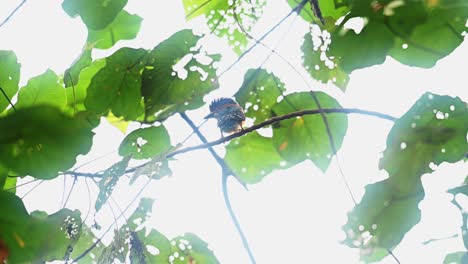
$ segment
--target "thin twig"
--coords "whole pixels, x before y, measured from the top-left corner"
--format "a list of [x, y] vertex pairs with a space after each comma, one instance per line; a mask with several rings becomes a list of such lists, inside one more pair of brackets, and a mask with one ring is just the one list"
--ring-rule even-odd
[[[316, 109], [311, 110], [304, 110], [295, 112], [280, 116], [274, 117], [258, 124], [235, 133], [223, 138], [203, 144], [182, 149], [177, 149], [167, 154], [165, 158], [170, 158], [180, 154], [200, 149], [208, 148], [226, 142], [263, 127], [285, 120], [300, 116], [320, 114], [320, 110]], [[389, 115], [377, 112], [353, 108], [323, 108], [323, 112], [327, 114], [358, 114], [370, 116], [394, 122], [397, 118]], [[102, 178], [103, 174], [101, 173], [88, 173], [72, 171], [66, 171], [62, 173], [64, 174], [81, 177], [98, 178]], [[137, 169], [145, 166], [149, 163], [144, 163], [135, 167], [127, 169], [124, 173], [132, 173]]]
[[6, 24], [20, 8], [25, 4], [27, 0], [23, 0], [10, 14], [10, 15], [7, 16], [1, 24], [0, 22], [0, 28]]
[[14, 105], [9, 97], [3, 89], [4, 88], [0, 87], [0, 90], [5, 98], [14, 110], [16, 113], [16, 109]]
[[[265, 33], [258, 39], [258, 41], [262, 41], [264, 39], [270, 34], [278, 27], [288, 18], [293, 14], [296, 13], [301, 10], [307, 2], [309, 0], [303, 0], [293, 9], [284, 17]], [[233, 67], [245, 56], [257, 46], [260, 43], [256, 42], [239, 56], [233, 63], [220, 73], [217, 77], [219, 78], [223, 75]]]
[[[241, 184], [245, 186], [237, 177], [222, 158], [216, 153], [212, 147], [208, 147], [208, 149], [220, 166], [222, 170], [222, 191], [225, 204], [231, 219], [234, 224], [236, 229], [247, 252], [250, 259], [251, 263], [255, 264], [256, 262], [249, 244], [247, 239], [242, 229], [234, 211], [231, 204], [230, 199], [227, 188], [227, 180], [229, 176], [232, 176], [238, 180]], [[207, 139], [204, 136], [199, 130], [197, 126], [193, 122], [183, 111], [180, 115], [192, 129], [203, 143], [206, 144], [208, 143]]]

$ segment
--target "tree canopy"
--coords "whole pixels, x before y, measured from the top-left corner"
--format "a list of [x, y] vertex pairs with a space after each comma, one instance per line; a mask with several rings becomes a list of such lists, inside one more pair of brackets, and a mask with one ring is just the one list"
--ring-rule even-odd
[[[406, 1], [374, 0], [287, 0], [291, 10], [286, 16], [276, 18], [274, 26], [259, 34], [253, 31], [271, 1], [261, 0], [181, 0], [188, 25], [147, 49], [132, 45], [116, 48], [115, 44], [136, 38], [144, 19], [126, 10], [127, 0], [63, 0], [62, 9], [72, 19], [78, 17], [87, 28], [87, 38], [77, 59], [63, 72], [47, 71], [30, 79], [20, 88], [21, 62], [13, 50], [0, 50], [0, 202], [4, 211], [0, 215], [0, 263], [37, 263], [57, 260], [82, 263], [112, 263], [116, 261], [135, 263], [220, 263], [215, 253], [198, 234], [186, 233], [172, 238], [145, 223], [152, 211], [154, 200], [140, 196], [147, 184], [172, 174], [171, 168], [184, 158], [181, 154], [208, 148], [222, 170], [224, 200], [251, 261], [255, 264], [255, 250], [251, 249], [230, 204], [225, 182], [231, 175], [246, 187], [261, 182], [274, 171], [289, 169], [303, 162], [309, 162], [323, 172], [327, 171], [346, 140], [349, 114], [355, 114], [388, 120], [392, 125], [378, 167], [388, 173], [387, 178], [367, 185], [362, 199], [356, 200], [351, 189], [349, 194], [355, 203], [343, 228], [345, 236], [341, 243], [359, 251], [362, 261], [370, 263], [389, 257], [399, 261], [392, 251], [421, 219], [420, 203], [425, 199], [425, 188], [420, 178], [442, 163], [466, 162], [468, 155], [468, 103], [456, 96], [426, 92], [400, 117], [361, 109], [343, 107], [336, 93], [344, 93], [354, 71], [380, 64], [390, 57], [402, 64], [422, 68], [430, 68], [461, 45], [468, 30], [468, 6], [465, 0]], [[16, 188], [25, 176], [47, 183], [61, 176], [76, 180], [93, 179], [99, 191], [93, 206], [97, 215], [104, 205], [111, 202], [113, 191], [122, 187], [121, 179], [128, 176], [133, 181], [144, 178], [147, 183], [134, 197], [133, 203], [139, 202], [133, 213], [129, 212], [130, 204], [115, 215], [115, 221], [128, 215], [125, 225], [115, 226], [87, 225], [86, 221], [91, 215], [65, 207], [52, 214], [41, 211], [27, 211], [27, 205], [16, 194]], [[242, 83], [233, 96], [244, 110], [251, 126], [231, 135], [209, 142], [185, 112], [206, 107], [206, 96], [223, 86], [221, 77], [246, 56], [252, 55], [256, 46], [264, 47], [269, 52], [257, 68], [246, 68]], [[116, 143], [120, 159], [103, 171], [94, 173], [80, 170], [76, 157], [88, 154], [92, 148], [96, 129], [106, 120], [124, 131], [129, 124], [138, 124], [140, 128], [127, 132], [122, 142]], [[310, 24], [300, 47], [303, 65], [294, 65], [262, 41], [293, 15]], [[305, 87], [300, 92], [288, 87], [279, 74], [262, 67], [271, 56], [276, 56], [300, 75], [299, 68], [309, 74], [300, 78], [311, 78], [325, 85], [329, 91]], [[171, 139], [174, 132], [165, 125], [174, 118], [183, 118], [203, 144], [192, 146]], [[224, 55], [206, 43], [214, 37], [228, 45], [238, 57], [225, 70], [218, 67]], [[460, 236], [468, 250], [467, 213], [455, 198], [451, 201], [459, 209], [462, 220]], [[466, 263], [467, 251], [448, 253], [444, 263]], [[447, 193], [468, 196], [467, 181]], [[0, 25], [0, 30], [7, 22], [13, 24], [15, 12], [27, 4], [25, 0]], [[202, 21], [208, 30], [201, 33], [190, 21]], [[220, 157], [212, 147], [225, 144], [225, 155]], [[110, 243], [104, 243], [103, 237], [112, 230], [114, 235]], [[95, 51], [111, 51], [107, 57], [96, 58]], [[271, 136], [259, 132], [268, 127]], [[352, 176], [340, 171], [345, 181]]]

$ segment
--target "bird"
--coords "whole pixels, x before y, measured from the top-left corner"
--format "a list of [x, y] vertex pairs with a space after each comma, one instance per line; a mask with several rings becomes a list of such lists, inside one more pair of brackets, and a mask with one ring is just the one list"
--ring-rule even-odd
[[204, 118], [206, 119], [215, 118], [217, 121], [217, 125], [220, 129], [222, 138], [224, 137], [223, 132], [230, 134], [243, 130], [243, 125], [246, 118], [244, 112], [242, 108], [234, 99], [222, 97], [217, 99], [213, 100], [209, 106], [210, 113]]

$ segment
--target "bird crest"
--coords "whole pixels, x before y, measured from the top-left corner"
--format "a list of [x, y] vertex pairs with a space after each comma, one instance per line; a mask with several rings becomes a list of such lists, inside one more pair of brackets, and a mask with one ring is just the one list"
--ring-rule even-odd
[[232, 104], [237, 105], [237, 104], [233, 99], [227, 98], [221, 98], [213, 100], [209, 106], [209, 108], [210, 112], [214, 112], [217, 109], [224, 105]]

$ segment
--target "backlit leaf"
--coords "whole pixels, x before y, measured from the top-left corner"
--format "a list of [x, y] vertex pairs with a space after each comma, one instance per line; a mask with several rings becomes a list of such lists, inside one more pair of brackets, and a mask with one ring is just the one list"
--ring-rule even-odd
[[[327, 169], [330, 163], [333, 153], [323, 120], [320, 114], [314, 115], [306, 115], [281, 121], [278, 126], [273, 126], [273, 143], [279, 154], [287, 161], [295, 164], [308, 159], [323, 171]], [[309, 92], [301, 92], [287, 95], [285, 98], [273, 107], [273, 113], [278, 116], [302, 110], [311, 109], [318, 109], [313, 99]], [[342, 114], [327, 114], [327, 118], [331, 133], [337, 150], [341, 147], [342, 142], [347, 129], [347, 116]], [[322, 92], [315, 92], [317, 96], [322, 108], [341, 108], [338, 102], [333, 98]]]
[[89, 29], [98, 30], [105, 28], [109, 24], [115, 19], [117, 15], [122, 9], [126, 4], [128, 0], [63, 0], [62, 6], [65, 11], [69, 16], [73, 17], [80, 16], [83, 21]]
[[[0, 86], [11, 101], [13, 96], [17, 93], [20, 75], [20, 65], [17, 61], [15, 53], [11, 51], [6, 51], [0, 50]], [[4, 97], [3, 92], [0, 96], [0, 113], [7, 108], [9, 104], [8, 99]]]
[[122, 142], [119, 148], [119, 155], [124, 156], [133, 155], [133, 159], [143, 159], [150, 158], [166, 151], [171, 147], [169, 135], [165, 127], [161, 125], [159, 126], [153, 126], [151, 127], [138, 129], [128, 134]]
[[93, 135], [92, 126], [87, 120], [81, 116], [72, 118], [65, 115], [55, 108], [48, 106], [37, 106], [39, 107], [24, 108], [12, 113], [7, 116], [0, 119], [0, 146], [0, 164], [21, 175], [30, 175], [37, 178], [46, 179], [51, 179], [58, 176], [58, 172], [69, 168], [74, 165], [77, 155], [82, 154], [86, 154], [91, 148]]

